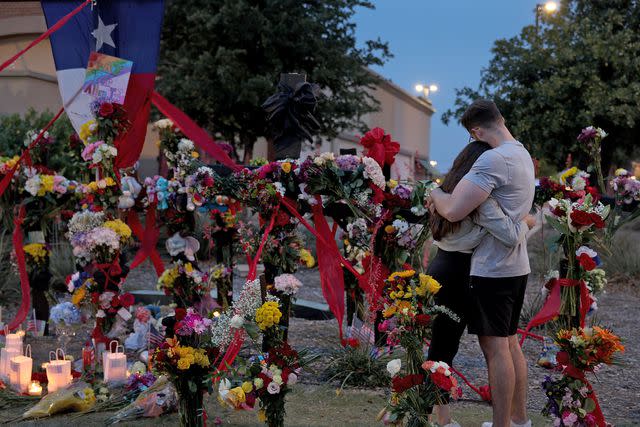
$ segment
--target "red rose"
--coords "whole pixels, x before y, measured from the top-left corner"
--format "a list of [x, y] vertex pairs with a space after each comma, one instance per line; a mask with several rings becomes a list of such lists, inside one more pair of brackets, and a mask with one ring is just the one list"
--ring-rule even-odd
[[342, 342], [343, 347], [345, 347], [358, 348], [360, 344], [359, 340], [356, 338], [346, 338], [348, 339], [343, 339]]
[[107, 117], [114, 113], [114, 106], [110, 103], [102, 103], [99, 108], [99, 115], [102, 117]]
[[127, 308], [134, 304], [135, 300], [134, 296], [130, 293], [126, 293], [120, 296], [120, 302], [123, 307]]
[[583, 211], [577, 210], [573, 210], [570, 215], [571, 221], [574, 226], [578, 228], [581, 227], [585, 227], [594, 223], [589, 213]]
[[605, 224], [600, 215], [594, 212], [589, 214], [591, 220], [595, 226], [595, 227], [599, 229], [604, 228]]
[[420, 314], [416, 316], [415, 317], [415, 323], [420, 326], [428, 326], [431, 320], [431, 316], [426, 314]]
[[121, 302], [118, 296], [117, 295], [112, 298], [111, 303], [110, 303], [112, 308], [116, 308], [121, 306]]
[[420, 374], [411, 374], [403, 377], [397, 376], [392, 379], [392, 390], [397, 393], [401, 393], [405, 391], [414, 386], [422, 384], [424, 380], [424, 375]]
[[182, 308], [176, 308], [175, 311], [175, 315], [176, 321], [180, 321], [184, 319], [186, 316], [186, 309]]
[[588, 254], [584, 253], [583, 253], [576, 259], [578, 259], [581, 266], [585, 271], [590, 271], [596, 268], [596, 263]]
[[434, 384], [435, 384], [440, 388], [446, 391], [449, 391], [456, 385], [453, 380], [452, 376], [447, 376], [441, 373], [435, 372], [436, 373], [431, 373], [430, 377]]
[[203, 180], [203, 184], [207, 187], [210, 187], [214, 185], [214, 181], [212, 177], [207, 175], [208, 176], [205, 176]]
[[586, 193], [591, 194], [592, 198], [594, 203], [596, 203], [600, 200], [601, 196], [599, 191], [597, 187], [589, 186], [587, 186], [586, 189]]

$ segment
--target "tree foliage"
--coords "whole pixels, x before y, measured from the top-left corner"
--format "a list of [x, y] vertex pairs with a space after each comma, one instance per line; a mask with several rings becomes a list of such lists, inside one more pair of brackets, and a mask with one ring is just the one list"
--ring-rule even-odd
[[564, 0], [557, 15], [543, 18], [539, 31], [533, 26], [524, 27], [519, 35], [513, 38], [497, 40], [492, 49], [493, 57], [488, 66], [482, 71], [480, 87], [476, 90], [466, 87], [457, 91], [456, 105], [442, 116], [446, 125], [452, 118], [459, 118], [470, 101], [481, 96], [495, 100], [514, 134], [531, 150], [532, 154], [560, 166], [575, 146], [574, 142], [581, 129], [592, 124], [606, 130], [610, 135], [603, 143], [603, 158], [605, 165], [624, 162], [635, 151], [640, 135], [640, 17], [640, 3], [636, 0]]
[[325, 94], [318, 106], [318, 116], [323, 125], [322, 134], [330, 138], [349, 128], [364, 129], [362, 115], [377, 110], [377, 102], [364, 88], [370, 88], [378, 81], [365, 67], [382, 64], [389, 56], [388, 45], [379, 40], [368, 41], [361, 47], [356, 46], [355, 27], [352, 18], [357, 7], [373, 8], [372, 3], [363, 0], [174, 0], [167, 4], [161, 48], [159, 91], [211, 132], [246, 148], [245, 161], [250, 157], [254, 141], [266, 133], [265, 113], [259, 105], [275, 92], [280, 73], [294, 72], [307, 74], [309, 81], [319, 84]]

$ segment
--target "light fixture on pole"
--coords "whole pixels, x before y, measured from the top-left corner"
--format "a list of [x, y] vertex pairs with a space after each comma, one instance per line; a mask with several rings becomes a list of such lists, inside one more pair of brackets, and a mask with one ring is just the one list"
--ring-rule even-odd
[[415, 88], [416, 92], [422, 94], [425, 98], [429, 98], [430, 93], [439, 91], [439, 87], [435, 84], [431, 84], [427, 85], [423, 84], [416, 84]]
[[429, 162], [432, 167], [436, 167], [438, 163], [437, 161], [433, 160], [432, 160]]
[[539, 25], [540, 17], [543, 12], [549, 15], [553, 14], [557, 12], [559, 8], [559, 3], [556, 1], [549, 1], [537, 4], [535, 10], [535, 21], [536, 35], [539, 30]]

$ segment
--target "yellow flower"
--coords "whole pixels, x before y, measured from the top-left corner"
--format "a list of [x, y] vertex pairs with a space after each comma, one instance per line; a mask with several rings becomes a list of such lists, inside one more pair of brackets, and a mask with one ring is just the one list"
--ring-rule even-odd
[[26, 254], [29, 255], [36, 264], [40, 264], [46, 261], [46, 259], [49, 255], [49, 251], [46, 248], [44, 244], [38, 243], [32, 243], [24, 246], [23, 249]]
[[315, 260], [313, 256], [308, 250], [303, 248], [304, 249], [300, 249], [299, 254], [300, 260], [305, 264], [307, 268], [311, 268], [315, 266]]
[[281, 168], [284, 172], [288, 174], [291, 170], [292, 167], [290, 162], [285, 162], [281, 164]]
[[71, 302], [78, 307], [80, 304], [84, 299], [86, 295], [86, 289], [83, 287], [79, 287], [81, 288], [76, 289], [72, 296]]
[[574, 166], [563, 173], [561, 174], [560, 179], [560, 180], [562, 184], [566, 184], [567, 179], [572, 176], [576, 174], [578, 172], [578, 168]]
[[88, 142], [89, 137], [93, 135], [94, 132], [91, 131], [91, 126], [95, 124], [95, 121], [96, 120], [92, 119], [88, 121], [81, 125], [81, 127], [79, 135], [81, 139], [85, 144], [85, 146]]
[[41, 175], [40, 178], [41, 185], [38, 192], [38, 196], [43, 196], [47, 193], [53, 192], [54, 180], [54, 176], [50, 175]]
[[187, 274], [191, 274], [193, 271], [193, 267], [191, 263], [187, 263], [184, 265], [185, 271]]
[[179, 370], [187, 370], [190, 368], [191, 362], [185, 358], [180, 358], [178, 361], [177, 366]]
[[192, 158], [197, 159], [199, 158], [199, 153], [197, 151], [193, 151], [191, 154]]
[[229, 390], [225, 399], [227, 403], [231, 406], [235, 408], [239, 408], [246, 400], [246, 395], [242, 387], [236, 387]]
[[387, 225], [386, 227], [385, 225], [384, 231], [389, 234], [392, 234], [396, 232], [396, 228], [392, 225]]
[[619, 168], [615, 170], [615, 176], [617, 176], [628, 175], [628, 171], [625, 169], [623, 168]]
[[260, 409], [257, 414], [258, 420], [263, 423], [266, 422], [266, 412], [264, 409]]
[[399, 278], [409, 278], [415, 275], [415, 270], [406, 270], [399, 272], [395, 272], [390, 275], [388, 279], [388, 281], [394, 281]]
[[253, 385], [251, 382], [247, 381], [244, 381], [242, 385], [242, 390], [246, 393], [250, 393], [253, 389]]
[[98, 189], [98, 183], [94, 181], [91, 181], [87, 186], [91, 192], [96, 192]]
[[425, 296], [425, 291], [435, 295], [441, 288], [441, 285], [431, 276], [420, 273], [419, 276], [420, 284], [419, 288], [416, 289], [416, 293], [421, 296]]
[[110, 177], [107, 177], [103, 180], [105, 181], [107, 186], [112, 186], [116, 185], [116, 183], [114, 179]]
[[385, 309], [384, 308], [383, 314], [382, 312], [384, 318], [388, 318], [393, 316], [396, 312], [396, 307], [397, 306], [394, 305], [390, 306]]
[[106, 221], [104, 224], [105, 227], [110, 229], [117, 233], [123, 243], [128, 240], [131, 236], [132, 232], [129, 226], [122, 221], [118, 219], [114, 220]]
[[255, 320], [261, 330], [265, 330], [273, 326], [278, 324], [282, 316], [282, 314], [278, 307], [278, 303], [274, 301], [266, 301], [261, 307], [256, 310]]

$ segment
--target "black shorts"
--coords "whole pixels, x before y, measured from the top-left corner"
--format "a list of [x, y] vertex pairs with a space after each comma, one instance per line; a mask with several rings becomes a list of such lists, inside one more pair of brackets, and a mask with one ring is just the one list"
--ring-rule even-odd
[[524, 300], [528, 275], [514, 277], [494, 278], [471, 276], [470, 283], [470, 292], [468, 316], [468, 333], [481, 336], [488, 336], [507, 337], [517, 334], [519, 319]]

